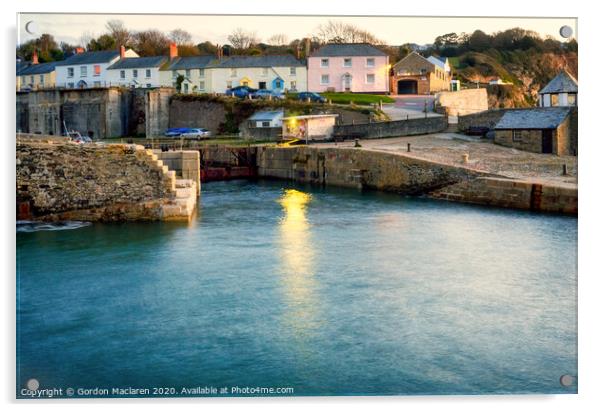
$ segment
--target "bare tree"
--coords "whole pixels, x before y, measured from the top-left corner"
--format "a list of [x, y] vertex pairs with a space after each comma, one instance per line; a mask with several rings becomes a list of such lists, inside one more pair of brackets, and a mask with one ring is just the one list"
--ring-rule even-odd
[[259, 43], [259, 39], [257, 36], [256, 32], [246, 31], [241, 28], [237, 28], [228, 36], [228, 40], [232, 45], [236, 49], [244, 50], [250, 48], [250, 47]]
[[286, 34], [276, 34], [267, 39], [268, 44], [276, 46], [283, 46], [288, 45], [288, 38]]
[[132, 39], [132, 35], [121, 20], [114, 19], [108, 21], [105, 25], [106, 28], [111, 37], [115, 40], [115, 44], [119, 46], [126, 46], [130, 45]]
[[95, 38], [94, 34], [90, 31], [83, 31], [79, 38], [79, 42], [82, 48], [87, 48], [90, 42]]
[[154, 56], [166, 54], [169, 48], [169, 39], [163, 32], [156, 30], [146, 30], [144, 31], [136, 32], [133, 36], [134, 49], [142, 56]]
[[175, 29], [171, 31], [170, 31], [168, 36], [170, 40], [174, 42], [178, 45], [191, 45], [192, 43], [192, 36], [188, 31], [181, 29]]
[[345, 23], [341, 21], [334, 21], [330, 20], [325, 24], [318, 26], [315, 36], [319, 39], [321, 43], [368, 43], [380, 45], [384, 43], [371, 33], [366, 30], [357, 27], [351, 24]]

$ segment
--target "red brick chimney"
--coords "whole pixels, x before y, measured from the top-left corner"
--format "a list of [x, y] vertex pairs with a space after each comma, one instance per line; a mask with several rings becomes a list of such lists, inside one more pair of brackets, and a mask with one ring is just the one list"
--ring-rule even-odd
[[121, 59], [125, 58], [125, 53], [126, 51], [125, 46], [121, 45], [120, 48], [120, 57]]
[[75, 54], [80, 54], [85, 52], [83, 51], [85, 51], [83, 47], [76, 47], [75, 50]]
[[171, 42], [169, 46], [169, 56], [170, 60], [172, 60], [177, 57], [178, 57], [178, 51], [177, 46], [175, 42]]
[[38, 54], [36, 49], [33, 50], [32, 59], [32, 65], [37, 65], [39, 63], [38, 58]]

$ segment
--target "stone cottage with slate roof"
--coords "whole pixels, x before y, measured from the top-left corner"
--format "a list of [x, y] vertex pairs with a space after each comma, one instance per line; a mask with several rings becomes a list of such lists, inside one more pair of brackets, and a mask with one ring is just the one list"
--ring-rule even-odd
[[159, 70], [169, 59], [165, 56], [148, 57], [122, 58], [107, 68], [107, 77], [109, 84], [120, 86], [142, 88], [149, 88], [161, 86], [160, 74]]
[[559, 155], [576, 155], [577, 147], [577, 118], [575, 109], [568, 107], [547, 107], [545, 108], [519, 109], [509, 110], [505, 112], [494, 128], [495, 132], [494, 142], [501, 145], [527, 151], [538, 153], [547, 153]]
[[57, 87], [66, 88], [79, 88], [102, 87], [110, 86], [107, 69], [121, 58], [130, 58], [139, 57], [137, 53], [132, 50], [127, 50], [122, 46], [120, 50], [116, 50], [89, 52], [85, 52], [81, 49], [78, 49], [75, 54], [62, 61], [56, 62], [56, 83]]
[[309, 55], [307, 68], [308, 78], [308, 90], [312, 92], [325, 92], [329, 91], [342, 92], [371, 93], [384, 94], [389, 92], [389, 56], [379, 49], [367, 43], [339, 44], [326, 44]]
[[542, 107], [569, 106], [577, 106], [578, 83], [576, 79], [570, 74], [567, 71], [563, 70], [542, 89], [539, 92], [539, 106]]

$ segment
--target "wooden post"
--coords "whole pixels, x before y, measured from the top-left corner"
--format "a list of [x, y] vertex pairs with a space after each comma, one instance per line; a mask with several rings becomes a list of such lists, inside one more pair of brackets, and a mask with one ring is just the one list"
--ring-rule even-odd
[[407, 152], [411, 152], [411, 144], [409, 143], [407, 143]]
[[567, 176], [568, 175], [567, 164], [563, 164], [563, 169], [562, 167], [563, 173], [562, 171], [563, 176]]

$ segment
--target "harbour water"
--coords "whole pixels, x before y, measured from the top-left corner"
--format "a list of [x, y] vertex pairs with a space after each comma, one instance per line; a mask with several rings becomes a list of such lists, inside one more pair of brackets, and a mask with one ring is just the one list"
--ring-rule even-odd
[[75, 225], [69, 230], [49, 230], [52, 226], [30, 227], [17, 234], [17, 397], [29, 379], [36, 378], [41, 388], [170, 388], [166, 395], [182, 395], [182, 387], [294, 388], [293, 395], [489, 394], [502, 393], [576, 393], [577, 385], [561, 386], [561, 375], [577, 376], [576, 270], [577, 248], [577, 218], [486, 208], [381, 193], [294, 185], [287, 182], [232, 182], [204, 184], [197, 216], [189, 223], [138, 223]]

